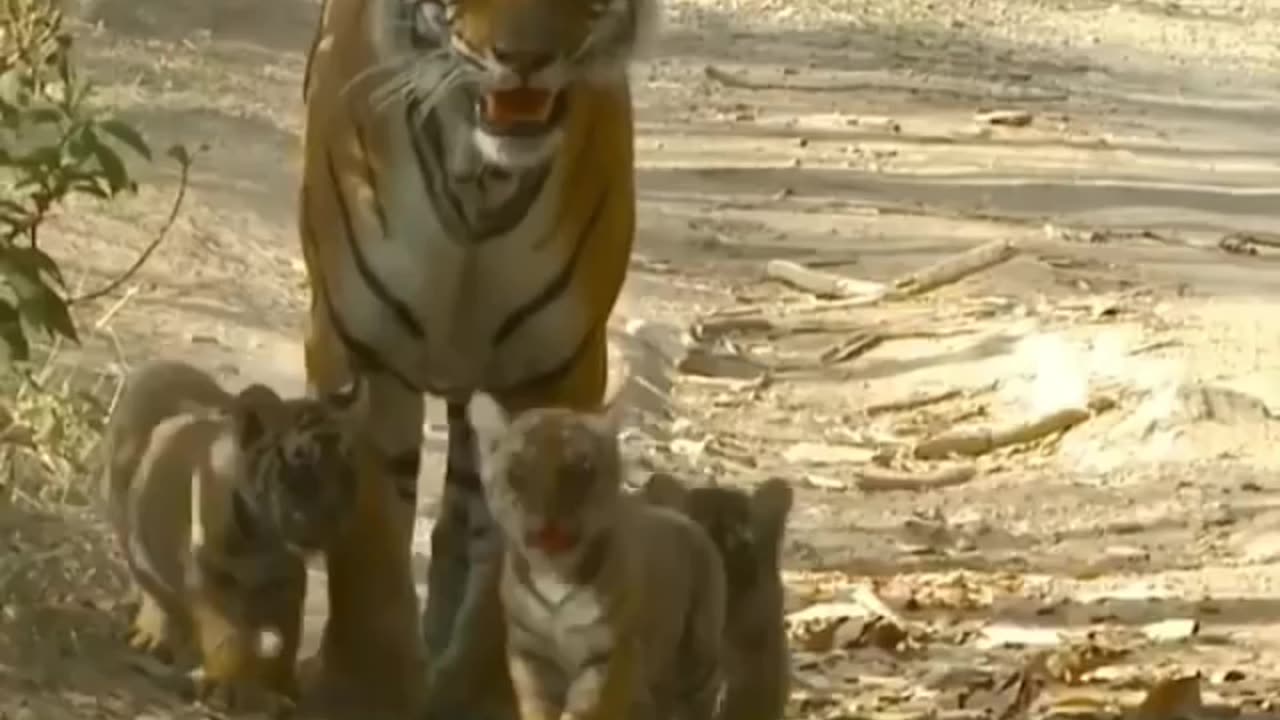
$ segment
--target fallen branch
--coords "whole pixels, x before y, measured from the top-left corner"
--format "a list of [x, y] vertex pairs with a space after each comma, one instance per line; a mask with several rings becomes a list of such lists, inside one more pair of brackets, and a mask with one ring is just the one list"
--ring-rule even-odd
[[898, 412], [914, 410], [960, 397], [972, 397], [992, 391], [997, 387], [998, 382], [990, 382], [977, 387], [965, 389], [954, 388], [913, 393], [907, 397], [868, 405], [863, 409], [868, 416], [873, 416], [890, 412]]
[[946, 258], [929, 266], [896, 279], [882, 292], [816, 303], [792, 309], [792, 313], [823, 312], [874, 305], [885, 300], [899, 300], [920, 295], [961, 280], [1012, 259], [1020, 252], [1015, 244], [1005, 239], [985, 244]]
[[822, 298], [845, 298], [883, 293], [885, 289], [883, 284], [846, 277], [839, 274], [816, 270], [796, 262], [776, 259], [767, 262], [764, 269], [766, 277], [773, 279]]
[[943, 488], [967, 483], [977, 475], [975, 466], [965, 463], [918, 472], [910, 472], [869, 465], [854, 469], [855, 485], [858, 489], [869, 492], [878, 491], [914, 491]]
[[919, 295], [956, 282], [1012, 259], [1020, 251], [1012, 242], [1005, 240], [998, 240], [976, 247], [958, 255], [952, 256], [932, 265], [894, 281], [888, 295], [888, 299], [897, 299]]
[[1070, 428], [1090, 417], [1089, 410], [1077, 407], [1068, 407], [1055, 410], [1031, 419], [1001, 427], [961, 428], [947, 431], [921, 441], [914, 447], [913, 456], [925, 460], [942, 459], [954, 456], [978, 456], [1006, 446], [1029, 443]]
[[868, 416], [873, 416], [890, 412], [898, 412], [918, 409], [930, 405], [948, 401], [961, 396], [963, 391], [954, 388], [931, 392], [916, 393], [904, 398], [869, 405], [864, 408]]
[[860, 332], [851, 337], [836, 343], [823, 350], [818, 357], [822, 364], [834, 364], [848, 361], [861, 356], [883, 343], [886, 338], [884, 335], [874, 332]]

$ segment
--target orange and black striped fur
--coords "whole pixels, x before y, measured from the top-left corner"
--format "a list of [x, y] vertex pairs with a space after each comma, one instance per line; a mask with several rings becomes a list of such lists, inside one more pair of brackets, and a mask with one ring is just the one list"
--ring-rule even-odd
[[507, 631], [506, 652], [521, 720], [712, 720], [721, 692], [721, 639], [725, 615], [725, 575], [718, 552], [704, 529], [680, 512], [651, 504], [622, 490], [624, 470], [615, 418], [605, 413], [583, 413], [559, 408], [531, 409], [508, 418], [491, 396], [478, 394], [468, 410], [478, 440], [482, 482], [503, 542], [504, 559], [499, 592]]
[[600, 405], [606, 378], [606, 323], [622, 286], [634, 238], [635, 210], [632, 110], [627, 72], [634, 51], [656, 24], [656, 0], [326, 0], [307, 64], [304, 90], [306, 113], [299, 230], [312, 296], [305, 350], [308, 381], [317, 391], [342, 385], [355, 373], [369, 375], [373, 408], [370, 435], [378, 445], [377, 460], [361, 468], [354, 532], [328, 555], [330, 612], [318, 661], [322, 686], [353, 691], [348, 698], [398, 711], [417, 703], [421, 689], [415, 594], [410, 575], [410, 550], [426, 393], [448, 404], [449, 447], [443, 497], [432, 535], [432, 560], [422, 629], [434, 672], [455, 663], [485, 597], [485, 579], [471, 568], [491, 562], [491, 542], [472, 542], [488, 525], [464, 406], [472, 392], [489, 391], [509, 410], [544, 405], [589, 409]]
[[129, 634], [132, 648], [164, 656], [193, 649], [200, 665], [191, 675], [197, 695], [224, 694], [234, 706], [262, 696], [275, 707], [292, 703], [296, 690], [294, 668], [300, 636], [306, 581], [305, 557], [318, 552], [345, 530], [355, 490], [356, 425], [363, 410], [359, 391], [322, 398], [282, 398], [264, 385], [252, 385], [233, 396], [201, 369], [179, 361], [149, 362], [128, 376], [105, 433], [102, 489], [109, 519], [127, 562], [140, 605]]
[[707, 531], [723, 559], [728, 587], [724, 639], [725, 696], [719, 715], [722, 720], [782, 720], [790, 694], [790, 654], [784, 624], [784, 588], [779, 569], [782, 544], [794, 494], [786, 481], [775, 477], [759, 484], [749, 493], [741, 489], [719, 486], [687, 487], [669, 474], [655, 473], [644, 486], [643, 495], [651, 503], [681, 510]]

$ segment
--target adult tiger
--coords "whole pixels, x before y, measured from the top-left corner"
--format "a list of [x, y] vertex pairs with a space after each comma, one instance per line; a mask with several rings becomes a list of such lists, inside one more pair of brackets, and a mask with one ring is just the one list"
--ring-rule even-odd
[[343, 387], [355, 372], [369, 375], [372, 432], [382, 459], [361, 469], [353, 530], [327, 553], [330, 611], [318, 658], [322, 686], [346, 689], [363, 704], [378, 701], [397, 712], [417, 702], [420, 685], [416, 598], [410, 574], [410, 552], [426, 393], [446, 400], [449, 439], [442, 504], [432, 536], [432, 560], [423, 622], [429, 657], [450, 658], [450, 638], [466, 635], [461, 624], [484, 621], [470, 609], [483, 598], [469, 552], [490, 545], [484, 533], [491, 528], [475, 470], [474, 439], [465, 414], [466, 401], [478, 389], [494, 394], [510, 412], [547, 404], [587, 410], [600, 404], [606, 382], [606, 324], [625, 277], [635, 226], [633, 123], [627, 70], [636, 50], [657, 26], [657, 0], [326, 0], [307, 62], [303, 91], [306, 109], [299, 229], [312, 297], [304, 352], [308, 384], [317, 391]]

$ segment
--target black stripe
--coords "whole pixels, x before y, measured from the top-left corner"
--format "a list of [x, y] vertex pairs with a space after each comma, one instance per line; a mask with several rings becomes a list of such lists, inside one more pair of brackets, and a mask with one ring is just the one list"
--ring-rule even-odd
[[387, 467], [390, 472], [400, 475], [409, 476], [416, 478], [420, 474], [421, 460], [421, 452], [419, 448], [401, 452], [389, 457], [387, 463]]
[[578, 666], [578, 671], [581, 672], [598, 666], [608, 665], [613, 656], [614, 648], [609, 648], [601, 649], [590, 655]]
[[[421, 394], [425, 391], [412, 382], [395, 368], [383, 360], [376, 350], [359, 340], [351, 333], [338, 312], [328, 291], [327, 283], [320, 263], [316, 263], [315, 267], [311, 268], [311, 281], [318, 286], [312, 291], [323, 299], [327, 316], [338, 338], [352, 357], [353, 363], [365, 372], [379, 372], [393, 377], [408, 390]], [[304, 185], [301, 201], [303, 205], [302, 215], [309, 241], [314, 243], [317, 236], [309, 208], [310, 194]]]
[[418, 491], [418, 479], [421, 462], [421, 453], [419, 448], [414, 449], [393, 455], [388, 458], [386, 464], [386, 469], [393, 477], [393, 482], [397, 495], [404, 501], [416, 504]]
[[449, 400], [446, 404], [447, 426], [447, 442], [445, 484], [471, 494], [482, 492], [482, 482], [476, 467], [476, 441], [474, 431], [467, 416], [465, 403]]
[[501, 388], [497, 391], [503, 394], [517, 394], [527, 393], [543, 387], [555, 385], [563, 380], [570, 373], [590, 347], [593, 340], [598, 334], [604, 331], [603, 327], [598, 326], [588, 329], [571, 354], [563, 361], [547, 370]]
[[519, 329], [521, 325], [562, 295], [569, 287], [584, 251], [594, 234], [603, 215], [603, 211], [610, 197], [607, 186], [599, 195], [588, 219], [580, 232], [572, 252], [562, 268], [541, 291], [506, 317], [494, 335], [493, 345], [500, 345]]
[[311, 83], [314, 60], [319, 46], [324, 36], [325, 24], [325, 14], [329, 0], [323, 0], [320, 7], [320, 12], [316, 22], [316, 28], [305, 59], [302, 87], [302, 98], [305, 105], [308, 99]]
[[[549, 667], [558, 670], [562, 667], [559, 658], [540, 646], [529, 644], [514, 645], [514, 642], [510, 648], [520, 659], [530, 663]], [[544, 635], [539, 634], [532, 637], [550, 642]]]
[[381, 235], [385, 237], [387, 233], [387, 217], [382, 194], [379, 189], [378, 180], [369, 159], [370, 155], [363, 127], [358, 118], [353, 115], [351, 121], [361, 153], [365, 161], [366, 174], [365, 179], [370, 188], [374, 201], [374, 208], [378, 220]]
[[248, 499], [244, 494], [243, 490], [236, 488], [231, 491], [232, 518], [236, 530], [242, 539], [250, 544], [260, 536], [262, 529]]
[[720, 668], [713, 662], [706, 662], [701, 665], [701, 670], [686, 686], [686, 701], [695, 701], [705, 693], [718, 693], [723, 682], [720, 673]]
[[483, 492], [482, 482], [478, 472], [470, 469], [462, 469], [456, 468], [446, 461], [445, 484], [468, 494], [474, 494]]
[[540, 605], [549, 610], [554, 610], [555, 606], [539, 592], [532, 582], [531, 571], [527, 560], [518, 552], [510, 551], [512, 555], [512, 568], [515, 579], [528, 594], [538, 601]]
[[515, 633], [519, 633], [528, 638], [538, 641], [549, 641], [545, 628], [532, 624], [522, 615], [516, 612], [511, 612], [507, 614], [507, 620], [511, 630], [515, 631], [512, 635], [512, 644], [517, 646], [519, 636]]
[[326, 152], [327, 171], [345, 231], [345, 239], [357, 269], [365, 282], [380, 301], [391, 309], [393, 314], [407, 332], [420, 340], [425, 334], [420, 324], [404, 301], [396, 297], [372, 269], [364, 255], [354, 228], [350, 210], [340, 184], [334, 158], [332, 152]]
[[444, 133], [435, 110], [429, 110], [425, 117], [419, 117], [421, 101], [415, 98], [406, 103], [405, 120], [419, 173], [427, 187], [428, 195], [434, 209], [448, 231], [466, 236], [453, 238], [479, 244], [509, 232], [527, 217], [529, 209], [538, 196], [550, 172], [550, 161], [538, 167], [522, 170], [517, 176], [518, 189], [502, 207], [486, 208], [476, 219], [479, 225], [474, 225], [456, 191], [458, 182], [468, 182], [478, 186], [485, 173], [494, 174], [494, 169], [482, 165], [476, 178], [461, 179], [451, 178], [445, 165]]
[[[433, 142], [441, 132], [434, 111], [429, 111], [427, 116], [420, 121], [418, 116], [421, 100], [413, 97], [405, 106], [405, 123], [419, 174], [427, 188], [428, 199], [448, 233], [450, 226], [466, 230], [467, 226], [464, 214], [458, 206], [458, 200], [452, 192], [448, 182], [441, 179], [443, 160], [438, 148], [438, 142]], [[423, 146], [424, 141], [430, 143], [430, 151]]]
[[591, 583], [603, 569], [608, 556], [608, 551], [612, 544], [612, 534], [608, 531], [601, 531], [589, 540], [578, 565], [574, 569], [574, 580], [577, 584], [586, 585]]

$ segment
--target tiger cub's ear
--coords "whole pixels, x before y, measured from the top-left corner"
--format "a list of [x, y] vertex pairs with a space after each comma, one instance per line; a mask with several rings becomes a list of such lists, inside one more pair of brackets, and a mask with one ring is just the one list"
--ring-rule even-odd
[[468, 403], [467, 414], [468, 420], [475, 434], [477, 446], [482, 454], [490, 452], [496, 447], [506, 433], [510, 422], [507, 413], [492, 395], [482, 392], [475, 392]]
[[255, 445], [263, 439], [269, 428], [277, 424], [283, 412], [283, 401], [275, 391], [266, 385], [255, 383], [241, 390], [233, 399], [229, 410], [234, 428], [236, 441], [243, 447]]
[[793, 502], [793, 490], [787, 482], [780, 478], [772, 478], [757, 485], [751, 496], [752, 521], [757, 540], [776, 554], [780, 549]]
[[670, 474], [662, 472], [656, 472], [651, 474], [641, 490], [641, 494], [649, 504], [684, 511], [687, 498], [688, 490], [680, 481]]

